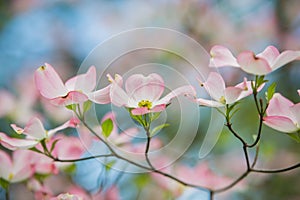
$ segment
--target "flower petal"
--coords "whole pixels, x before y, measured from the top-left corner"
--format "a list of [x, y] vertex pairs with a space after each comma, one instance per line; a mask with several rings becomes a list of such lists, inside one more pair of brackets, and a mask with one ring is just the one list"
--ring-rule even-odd
[[60, 97], [55, 98], [50, 100], [51, 103], [58, 106], [66, 106], [72, 104], [77, 104], [82, 103], [88, 100], [88, 96], [80, 92], [76, 91], [70, 91], [66, 96]]
[[[10, 172], [12, 168], [12, 161], [9, 155], [5, 152], [1, 150], [0, 153], [0, 164], [1, 162], [0, 169], [0, 177], [4, 178], [6, 180], [8, 179]], [[4, 134], [2, 133], [0, 132], [0, 134]]]
[[294, 103], [280, 94], [279, 93], [275, 93], [269, 103], [269, 105], [266, 111], [267, 116], [284, 116], [293, 120], [294, 116], [290, 110], [290, 107], [294, 105]]
[[70, 91], [80, 91], [84, 93], [88, 93], [92, 91], [95, 88], [96, 84], [96, 70], [95, 66], [91, 66], [87, 72], [88, 73], [78, 75], [68, 80], [65, 84], [66, 88]]
[[110, 95], [110, 93], [111, 85], [109, 85], [101, 89], [88, 94], [88, 98], [95, 103], [100, 104], [107, 104], [111, 102]]
[[27, 149], [31, 148], [35, 146], [39, 143], [39, 141], [30, 139], [20, 139], [8, 137], [7, 135], [1, 132], [0, 133], [0, 141], [1, 145], [8, 149], [12, 150], [23, 149]]
[[232, 54], [229, 49], [223, 46], [218, 45], [214, 45], [210, 51], [210, 53], [211, 57], [209, 65], [211, 67], [219, 67], [228, 66], [239, 67], [239, 65], [236, 60], [236, 59]]
[[263, 75], [267, 74], [272, 71], [272, 70], [266, 59], [258, 57], [255, 56], [253, 52], [249, 51], [245, 51], [241, 53], [240, 53], [237, 58], [237, 61], [240, 65], [243, 70], [248, 73], [258, 75]]
[[45, 63], [45, 66], [42, 66], [36, 70], [34, 75], [37, 88], [40, 92], [43, 97], [50, 99], [55, 98], [61, 96], [65, 96], [68, 92], [59, 76], [50, 64]]
[[24, 134], [25, 134], [29, 136], [38, 140], [42, 140], [42, 139], [46, 138], [46, 131], [42, 123], [38, 118], [34, 117], [27, 123], [24, 129], [23, 135]]
[[74, 117], [72, 118], [68, 121], [61, 125], [55, 128], [48, 131], [47, 139], [48, 138], [52, 137], [56, 132], [57, 132], [67, 128], [76, 128], [79, 123], [80, 123], [79, 119], [78, 119]]
[[294, 51], [288, 50], [283, 52], [274, 60], [274, 61], [271, 66], [273, 71], [292, 61], [295, 60], [299, 60], [300, 58], [300, 51]]
[[237, 101], [243, 90], [243, 89], [236, 87], [227, 87], [224, 92], [226, 103], [227, 104], [231, 104]]
[[135, 108], [131, 110], [132, 115], [142, 115], [152, 112], [146, 107], [137, 107], [139, 108]]
[[203, 84], [204, 87], [209, 94], [214, 100], [219, 101], [223, 96], [224, 98], [225, 83], [221, 75], [215, 72], [211, 72], [208, 77], [206, 81]]
[[268, 116], [264, 118], [264, 124], [265, 124], [270, 127], [281, 132], [290, 133], [296, 132], [298, 129], [297, 127], [292, 120], [286, 117], [282, 116]]
[[[247, 81], [247, 78], [244, 78], [244, 81], [236, 85], [235, 87], [243, 89], [242, 90], [242, 91], [240, 95], [237, 100], [243, 99], [244, 98], [252, 94], [253, 92], [252, 88], [251, 81]], [[263, 88], [265, 84], [263, 84], [258, 88], [258, 92]]]
[[171, 92], [161, 99], [155, 102], [153, 102], [153, 106], [165, 104], [169, 104], [172, 99], [181, 95], [191, 96], [194, 97], [196, 96], [196, 92], [194, 88], [195, 87], [193, 87], [189, 85], [185, 85], [187, 86], [182, 86], [171, 91]]
[[257, 55], [257, 57], [265, 59], [269, 64], [271, 67], [272, 65], [275, 60], [280, 54], [277, 48], [273, 46], [268, 46], [263, 52]]
[[150, 102], [156, 101], [160, 98], [164, 90], [164, 82], [161, 76], [157, 74], [153, 73], [146, 77], [141, 74], [135, 74], [131, 76], [126, 80], [125, 84], [125, 88], [127, 93], [129, 97], [134, 99], [136, 101], [147, 100], [152, 101]]
[[290, 111], [293, 115], [293, 118], [298, 125], [299, 127], [300, 125], [300, 103], [298, 103], [290, 107]]
[[203, 98], [199, 98], [194, 101], [197, 102], [200, 106], [215, 107], [223, 107], [226, 105], [224, 104], [223, 104], [217, 101], [202, 99]]
[[129, 97], [128, 96], [124, 90], [117, 84], [116, 83], [112, 83], [112, 84], [110, 88], [110, 96], [111, 102], [115, 105], [119, 107], [123, 106], [127, 106], [128, 104]]

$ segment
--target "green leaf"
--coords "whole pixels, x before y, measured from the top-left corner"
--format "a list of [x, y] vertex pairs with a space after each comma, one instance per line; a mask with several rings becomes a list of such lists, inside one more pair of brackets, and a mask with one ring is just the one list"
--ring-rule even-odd
[[102, 133], [106, 138], [109, 137], [113, 129], [113, 121], [110, 119], [105, 120], [101, 125], [102, 131]]
[[269, 86], [265, 95], [266, 95], [266, 99], [268, 103], [272, 98], [275, 92], [277, 84], [275, 82], [273, 83]]
[[76, 112], [76, 108], [77, 104], [69, 104], [71, 105], [67, 105], [66, 108], [75, 112]]
[[73, 174], [76, 172], [76, 164], [72, 163], [74, 164], [72, 164], [63, 169], [65, 173], [72, 175]]
[[88, 100], [89, 101], [84, 102], [83, 107], [83, 111], [84, 113], [88, 111], [91, 107], [92, 106], [92, 102]]
[[6, 180], [2, 178], [0, 178], [0, 185], [3, 189], [8, 190], [9, 186], [10, 183]]
[[150, 131], [150, 137], [151, 137], [153, 136], [157, 133], [162, 129], [166, 127], [170, 126], [170, 124], [162, 124], [154, 128]]
[[148, 184], [151, 179], [149, 175], [150, 174], [139, 174], [141, 175], [137, 175], [134, 179], [134, 182], [137, 186], [139, 188], [143, 188]]
[[116, 162], [116, 160], [112, 160], [114, 161], [111, 161], [105, 164], [105, 167], [106, 171], [109, 171], [113, 166]]
[[300, 132], [295, 132], [297, 133], [289, 133], [288, 136], [289, 136], [293, 139], [298, 143], [300, 143]]
[[35, 147], [30, 148], [29, 150], [42, 154], [45, 154], [43, 152], [39, 150]]
[[51, 154], [54, 149], [56, 145], [56, 143], [61, 139], [56, 139], [52, 144], [50, 150], [50, 152]]
[[162, 112], [154, 112], [156, 113], [151, 113], [150, 121], [152, 121], [150, 122], [154, 121], [159, 118], [159, 117], [161, 113]]
[[257, 80], [256, 84], [257, 88], [261, 86], [263, 83], [268, 82], [268, 80], [263, 79], [265, 78], [264, 74], [263, 76], [259, 76], [257, 79]]
[[35, 175], [34, 173], [34, 178], [39, 181], [42, 182], [51, 175], [49, 174], [42, 174], [36, 173]]

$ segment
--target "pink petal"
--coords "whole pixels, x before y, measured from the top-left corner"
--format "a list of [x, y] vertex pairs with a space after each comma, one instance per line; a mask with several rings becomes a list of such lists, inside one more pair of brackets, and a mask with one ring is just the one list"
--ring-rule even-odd
[[226, 105], [224, 104], [223, 104], [217, 101], [203, 99], [201, 98], [197, 99], [196, 98], [196, 102], [201, 106], [216, 107], [223, 107]]
[[[0, 177], [2, 177], [7, 180], [11, 171], [12, 167], [12, 161], [9, 155], [8, 154], [1, 150], [0, 151], [0, 164], [1, 162], [0, 169]], [[0, 132], [0, 134], [4, 134], [2, 133]]]
[[55, 98], [61, 96], [65, 96], [68, 92], [63, 83], [61, 79], [52, 66], [46, 63], [44, 64], [46, 65], [41, 67], [36, 70], [34, 75], [35, 77], [35, 81], [37, 89], [40, 91], [41, 95], [49, 99]]
[[42, 139], [46, 138], [46, 131], [42, 123], [38, 118], [34, 117], [27, 123], [25, 128], [24, 129], [24, 133], [22, 134], [25, 134], [29, 136], [38, 140], [42, 140]]
[[166, 109], [166, 104], [160, 104], [162, 105], [157, 105], [151, 109], [152, 114], [153, 113], [156, 112], [161, 112]]
[[92, 91], [95, 88], [96, 84], [96, 70], [95, 66], [91, 66], [87, 72], [87, 73], [79, 75], [76, 76], [68, 80], [65, 84], [66, 88], [70, 91], [80, 91], [84, 93], [88, 93]]
[[272, 128], [281, 132], [290, 133], [296, 132], [298, 129], [298, 128], [291, 119], [288, 118], [283, 116], [268, 116], [264, 118], [264, 124]]
[[15, 124], [12, 124], [10, 125], [17, 134], [22, 134], [24, 131], [25, 130], [19, 127]]
[[[240, 95], [237, 100], [243, 99], [244, 98], [252, 94], [253, 92], [252, 88], [251, 81], [247, 81], [247, 80], [245, 77], [243, 82], [236, 85], [235, 87], [242, 89], [242, 91]], [[263, 88], [265, 84], [263, 84], [258, 88], [258, 92], [259, 91]]]
[[132, 115], [142, 115], [152, 112], [146, 107], [138, 107], [140, 108], [135, 108], [131, 110]]
[[0, 141], [1, 145], [7, 148], [8, 149], [12, 150], [23, 149], [27, 149], [31, 148], [35, 146], [39, 143], [39, 141], [30, 139], [20, 139], [8, 137], [6, 134], [0, 132]]
[[241, 53], [240, 53], [237, 58], [237, 61], [240, 65], [243, 70], [248, 73], [258, 75], [263, 75], [267, 74], [273, 70], [271, 68], [267, 61], [263, 58], [256, 57], [253, 52], [249, 51], [245, 51]]
[[31, 165], [30, 158], [33, 153], [33, 152], [26, 150], [18, 150], [13, 152], [13, 168], [12, 170], [14, 175], [11, 181], [12, 182], [19, 182], [29, 178], [33, 173], [33, 168]]
[[271, 66], [273, 71], [281, 67], [294, 60], [299, 60], [300, 58], [300, 51], [294, 51], [288, 50], [283, 52], [274, 60], [274, 61]]
[[152, 102], [158, 100], [161, 96], [164, 90], [164, 82], [162, 78], [162, 77], [157, 74], [153, 73], [154, 74], [151, 74], [146, 77], [141, 74], [136, 74], [132, 75], [126, 80], [125, 84], [125, 88], [127, 93], [129, 97], [134, 99], [135, 101], [148, 100]]
[[214, 100], [219, 101], [221, 97], [225, 96], [224, 95], [225, 85], [225, 83], [221, 75], [215, 72], [211, 72], [208, 77], [206, 81], [203, 84], [204, 87], [209, 94]]
[[89, 94], [88, 95], [89, 99], [95, 103], [100, 104], [107, 104], [111, 102], [110, 95], [110, 93], [111, 85], [109, 85], [104, 88], [93, 92]]
[[291, 112], [289, 108], [295, 104], [280, 94], [279, 93], [275, 93], [269, 103], [269, 105], [266, 112], [267, 116], [284, 116], [288, 118], [293, 119], [294, 115]]
[[299, 127], [300, 125], [300, 103], [298, 103], [290, 107], [290, 111], [293, 115], [293, 118], [298, 125]]
[[300, 95], [300, 90], [297, 90], [299, 97]]
[[181, 95], [184, 95], [194, 97], [196, 96], [196, 92], [194, 88], [195, 87], [193, 87], [189, 85], [185, 85], [187, 86], [182, 86], [171, 91], [171, 92], [161, 99], [155, 102], [153, 102], [153, 106], [165, 104], [169, 104], [172, 99]]
[[84, 94], [80, 92], [76, 91], [72, 91], [68, 93], [66, 94], [68, 95], [64, 96], [55, 98], [50, 100], [51, 103], [58, 106], [66, 106], [72, 104], [79, 104], [84, 102], [88, 100], [88, 97]]
[[74, 117], [75, 118], [72, 118], [68, 121], [61, 125], [55, 128], [48, 131], [48, 138], [50, 138], [56, 133], [64, 129], [69, 128], [76, 128], [79, 123], [80, 123], [79, 119], [78, 119]]
[[5, 90], [0, 90], [0, 117], [2, 117], [8, 114], [13, 111], [13, 108], [14, 110], [16, 104], [15, 99], [15, 98], [12, 94]]
[[243, 89], [236, 87], [227, 87], [224, 92], [225, 96], [226, 104], [231, 104], [237, 101], [239, 98], [243, 90]]
[[118, 84], [112, 83], [110, 91], [110, 97], [111, 101], [114, 105], [119, 107], [128, 105], [128, 102], [129, 98], [125, 91], [121, 88]]
[[257, 55], [257, 57], [265, 59], [269, 64], [271, 67], [272, 65], [272, 64], [275, 60], [280, 54], [276, 47], [272, 46], [268, 46], [263, 52]]
[[239, 65], [236, 60], [236, 59], [232, 54], [229, 49], [223, 46], [218, 45], [214, 45], [210, 51], [210, 53], [211, 57], [209, 65], [211, 67], [219, 67], [228, 66], [239, 67]]

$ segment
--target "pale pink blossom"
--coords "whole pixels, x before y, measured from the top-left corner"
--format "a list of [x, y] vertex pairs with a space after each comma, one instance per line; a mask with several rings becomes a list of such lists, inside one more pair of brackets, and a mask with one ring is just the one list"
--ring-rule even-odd
[[6, 153], [4, 151], [0, 151], [0, 177], [7, 181], [11, 183], [20, 182], [27, 179], [32, 175], [34, 171], [32, 166], [28, 159], [28, 151], [21, 150], [17, 150], [12, 153], [12, 157], [11, 157]]
[[[127, 108], [132, 109], [131, 112], [134, 115], [141, 115], [154, 112], [160, 112], [165, 110], [166, 106], [170, 103], [172, 99], [180, 95], [190, 95], [195, 96], [195, 89], [191, 86], [183, 86], [176, 89], [170, 92], [169, 94], [162, 98], [161, 97], [164, 91], [165, 86], [164, 81], [160, 75], [153, 73], [146, 77], [141, 74], [136, 74], [132, 75], [126, 80], [125, 85], [125, 91], [122, 87], [122, 84], [112, 81], [112, 85], [110, 93], [110, 96], [113, 104], [119, 107], [123, 106]], [[109, 80], [112, 80], [111, 76], [108, 75]]]
[[92, 101], [99, 104], [105, 104], [110, 103], [109, 93], [110, 89], [110, 85], [102, 89], [95, 91], [94, 90], [96, 86], [96, 68], [92, 65], [87, 72], [88, 73], [78, 75], [69, 79], [63, 84], [62, 80], [54, 69], [50, 64], [45, 63], [45, 65], [37, 69], [35, 73], [35, 81], [36, 85], [42, 96], [50, 100], [53, 104], [58, 105], [64, 105], [77, 104], [82, 103], [88, 100]]
[[223, 187], [231, 183], [232, 179], [215, 173], [213, 171], [208, 164], [209, 163], [202, 162], [204, 163], [200, 163], [193, 167], [181, 165], [176, 168], [176, 172], [177, 176], [188, 183], [206, 187], [214, 189]]
[[14, 124], [11, 124], [11, 126], [15, 131], [16, 133], [21, 134], [25, 136], [26, 137], [21, 139], [17, 138], [12, 138], [3, 133], [0, 132], [0, 143], [5, 147], [11, 150], [22, 149], [28, 149], [33, 147], [40, 143], [41, 140], [51, 138], [56, 132], [60, 131], [69, 127], [75, 128], [79, 122], [78, 119], [74, 118], [55, 128], [50, 130], [45, 130], [45, 129], [42, 123], [38, 118], [34, 117], [27, 123], [24, 129], [21, 128]]
[[251, 82], [249, 81], [245, 78], [243, 82], [238, 84], [235, 86], [226, 87], [223, 79], [221, 75], [215, 72], [211, 72], [208, 77], [206, 81], [202, 83], [201, 84], [212, 98], [214, 100], [209, 100], [201, 98], [195, 100], [199, 105], [211, 107], [222, 107], [226, 105], [227, 104], [232, 104], [252, 94], [253, 90], [252, 92]]
[[300, 103], [295, 104], [291, 101], [280, 94], [279, 93], [275, 93], [271, 100], [270, 99], [269, 105], [266, 111], [266, 117], [264, 117], [264, 124], [272, 128], [281, 132], [289, 133], [293, 133], [299, 131], [300, 129]]
[[248, 73], [258, 75], [265, 75], [283, 66], [292, 61], [300, 59], [300, 51], [287, 50], [280, 53], [276, 47], [270, 46], [266, 47], [264, 51], [256, 55], [251, 51], [243, 51], [235, 58], [229, 49], [223, 46], [217, 45], [212, 47], [210, 52], [211, 56], [210, 63], [210, 67], [218, 67], [229, 66], [241, 68], [243, 70]]

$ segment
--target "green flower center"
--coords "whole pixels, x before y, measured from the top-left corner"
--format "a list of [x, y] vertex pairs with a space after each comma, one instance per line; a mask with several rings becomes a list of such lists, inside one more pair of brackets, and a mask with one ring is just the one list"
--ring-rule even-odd
[[152, 107], [152, 102], [148, 100], [141, 100], [138, 104], [139, 107], [147, 107], [145, 108], [151, 109]]
[[222, 96], [219, 100], [219, 102], [223, 103], [221, 104], [226, 104], [226, 100], [224, 96]]

